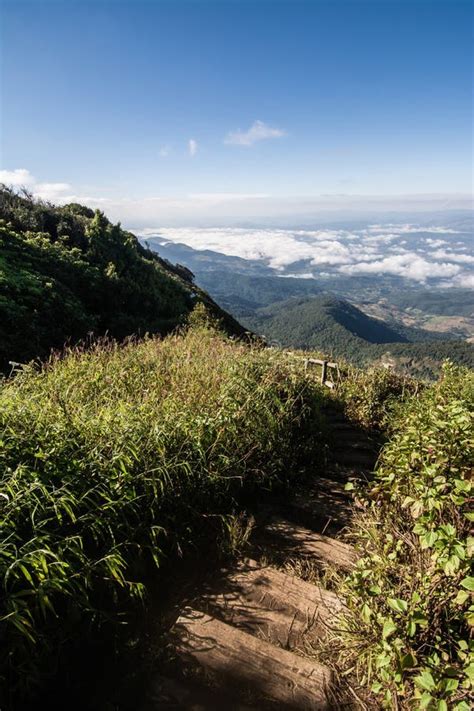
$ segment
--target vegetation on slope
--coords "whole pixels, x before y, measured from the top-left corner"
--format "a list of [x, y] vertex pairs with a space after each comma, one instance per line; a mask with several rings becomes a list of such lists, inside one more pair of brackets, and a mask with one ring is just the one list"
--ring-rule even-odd
[[327, 294], [307, 299], [292, 299], [274, 304], [264, 309], [259, 309], [255, 316], [242, 318], [243, 323], [256, 332], [279, 342], [282, 346], [321, 351], [334, 358], [344, 358], [359, 365], [384, 358], [395, 365], [400, 372], [422, 377], [432, 377], [438, 373], [442, 361], [449, 357], [459, 365], [474, 366], [474, 345], [460, 341], [437, 339], [433, 341], [408, 342], [415, 338], [426, 339], [426, 334], [406, 327], [396, 328], [392, 325], [368, 316], [344, 300]]
[[215, 330], [202, 316], [187, 333], [119, 345], [109, 341], [86, 350], [71, 350], [61, 358], [55, 356], [40, 369], [29, 365], [0, 387], [0, 507], [1, 511], [0, 576], [3, 585], [0, 618], [2, 684], [22, 691], [47, 669], [62, 640], [80, 634], [90, 623], [98, 624], [113, 610], [123, 610], [128, 599], [145, 597], [144, 584], [151, 569], [210, 540], [224, 543], [237, 497], [244, 491], [267, 489], [295, 472], [309, 442], [304, 433], [312, 435], [311, 446], [319, 447], [314, 437], [319, 391], [305, 380], [302, 370], [293, 372], [281, 354], [237, 344]]
[[474, 623], [472, 561], [474, 541], [470, 534], [474, 514], [472, 507], [474, 489], [472, 480], [474, 373], [445, 364], [441, 381], [408, 400], [399, 410], [392, 425], [393, 433], [383, 452], [375, 484], [369, 492], [364, 511], [354, 525], [353, 538], [362, 548], [363, 555], [343, 589], [350, 611], [347, 620], [347, 632], [340, 634], [342, 665], [356, 669], [359, 683], [368, 685], [386, 708], [468, 711], [474, 682], [474, 650], [469, 631]]
[[267, 307], [277, 302], [285, 301], [293, 297], [309, 297], [320, 294], [323, 290], [321, 283], [313, 279], [301, 279], [289, 277], [282, 278], [274, 276], [243, 274], [236, 271], [214, 269], [210, 271], [196, 271], [198, 283], [212, 294], [218, 303], [239, 317], [255, 315], [255, 310]]
[[174, 267], [143, 247], [133, 235], [110, 223], [103, 213], [75, 204], [58, 207], [34, 201], [29, 196], [20, 196], [6, 188], [0, 188], [0, 371], [6, 369], [9, 360], [25, 363], [36, 357], [45, 358], [52, 348], [62, 348], [66, 341], [73, 343], [90, 335], [98, 336], [106, 333], [118, 340], [130, 335], [150, 333], [167, 333], [183, 322], [197, 301], [202, 301], [223, 320], [228, 332], [239, 334], [244, 331], [229, 315], [221, 311], [207, 295], [193, 284], [191, 273], [184, 268]]
[[362, 343], [390, 343], [407, 341], [399, 333], [381, 321], [367, 316], [347, 302], [330, 295], [325, 295], [309, 299], [292, 299], [285, 302], [278, 303], [259, 311], [258, 322], [266, 333], [267, 329], [271, 337], [282, 341], [282, 345], [291, 345], [298, 348], [331, 350], [341, 354], [344, 348], [349, 351], [348, 355], [360, 349]]

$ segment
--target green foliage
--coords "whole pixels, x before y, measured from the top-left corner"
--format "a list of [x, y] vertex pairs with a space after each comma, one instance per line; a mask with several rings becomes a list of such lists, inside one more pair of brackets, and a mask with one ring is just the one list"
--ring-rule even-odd
[[366, 429], [383, 431], [389, 428], [395, 411], [399, 409], [408, 398], [417, 393], [423, 387], [421, 383], [411, 378], [399, 375], [390, 370], [374, 367], [364, 370], [348, 366], [339, 382], [337, 397], [343, 402], [346, 415]]
[[411, 400], [398, 417], [393, 437], [384, 450], [375, 485], [370, 492], [365, 510], [354, 529], [354, 536], [362, 544], [363, 554], [354, 571], [347, 579], [344, 591], [351, 612], [348, 616], [346, 642], [351, 645], [360, 679], [368, 684], [386, 707], [467, 711], [474, 675], [474, 657], [469, 631], [474, 622], [472, 563], [474, 540], [471, 536], [473, 485], [472, 479], [474, 374], [446, 363], [442, 380]]
[[[251, 316], [235, 311], [242, 323], [258, 333], [264, 334], [267, 338], [279, 341], [282, 346], [322, 351], [332, 358], [343, 358], [358, 366], [389, 358], [401, 374], [424, 378], [432, 378], [438, 374], [443, 360], [450, 358], [459, 365], [474, 366], [474, 345], [462, 341], [434, 339], [433, 335], [422, 331], [394, 325], [368, 316], [345, 300], [326, 295], [322, 295], [311, 298], [296, 298], [271, 304], [266, 308], [258, 308]], [[226, 301], [226, 307], [231, 308], [231, 301]]]
[[61, 349], [66, 342], [73, 343], [88, 337], [106, 334], [119, 339], [132, 335], [143, 335], [148, 332], [166, 334], [184, 322], [197, 301], [205, 302], [210, 312], [222, 319], [227, 331], [241, 334], [244, 330], [227, 314], [221, 311], [207, 295], [195, 286], [181, 268], [174, 267], [140, 245], [135, 236], [110, 223], [102, 213], [76, 204], [58, 207], [36, 202], [27, 197], [20, 197], [4, 187], [0, 192], [0, 370], [6, 370], [9, 359], [24, 363], [34, 358], [47, 356], [52, 348]]
[[146, 570], [192, 550], [203, 541], [220, 541], [224, 550], [232, 550], [248, 533], [246, 526], [235, 514], [235, 501], [241, 492], [270, 487], [298, 469], [298, 460], [306, 451], [304, 428], [317, 413], [317, 390], [305, 381], [301, 368], [293, 370], [281, 353], [235, 344], [204, 322], [183, 334], [121, 345], [109, 341], [86, 350], [72, 349], [63, 358], [53, 357], [40, 371], [29, 365], [0, 387], [0, 577], [3, 585], [0, 612], [0, 674], [9, 678], [12, 689], [28, 685], [65, 638], [79, 634], [87, 625], [100, 623], [112, 610], [122, 611], [127, 600], [145, 597]]
[[268, 336], [279, 340], [285, 345], [308, 349], [321, 349], [331, 353], [348, 357], [355, 356], [370, 343], [390, 343], [407, 340], [383, 322], [367, 316], [346, 301], [333, 296], [323, 295], [310, 298], [296, 298], [274, 304], [264, 309], [259, 309], [255, 323], [251, 318], [248, 323], [256, 330], [257, 325]]

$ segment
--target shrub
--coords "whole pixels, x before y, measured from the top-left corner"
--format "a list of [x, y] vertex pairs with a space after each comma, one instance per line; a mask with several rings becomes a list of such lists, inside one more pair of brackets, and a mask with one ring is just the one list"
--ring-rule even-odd
[[350, 611], [342, 638], [350, 650], [351, 661], [359, 672], [359, 680], [368, 684], [386, 707], [468, 711], [474, 671], [469, 629], [474, 624], [474, 608], [471, 603], [474, 581], [471, 570], [474, 540], [469, 534], [474, 515], [472, 511], [472, 447], [473, 373], [446, 363], [441, 381], [410, 400], [394, 425], [394, 435], [383, 451], [381, 465], [364, 512], [354, 528], [354, 537], [362, 542], [363, 554], [355, 570], [347, 579], [344, 589]]
[[384, 368], [374, 367], [364, 370], [347, 366], [338, 388], [337, 396], [343, 403], [347, 416], [367, 429], [385, 430], [393, 418], [394, 413], [411, 395], [415, 394], [423, 387], [421, 383], [406, 376], [402, 376]]

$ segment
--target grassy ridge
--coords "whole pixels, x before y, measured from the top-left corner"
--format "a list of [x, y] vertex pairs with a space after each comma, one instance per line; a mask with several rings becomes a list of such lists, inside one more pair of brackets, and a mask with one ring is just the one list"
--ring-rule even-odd
[[196, 325], [184, 334], [126, 344], [104, 343], [88, 351], [72, 350], [60, 359], [53, 359], [40, 370], [27, 368], [2, 386], [0, 393], [0, 502], [1, 512], [0, 577], [3, 581], [0, 621], [2, 677], [25, 688], [34, 678], [44, 655], [75, 629], [126, 603], [132, 597], [144, 597], [144, 570], [199, 545], [201, 538], [223, 540], [239, 492], [270, 486], [296, 469], [305, 445], [303, 425], [317, 415], [317, 391], [287, 366], [282, 355], [236, 344], [205, 324]]

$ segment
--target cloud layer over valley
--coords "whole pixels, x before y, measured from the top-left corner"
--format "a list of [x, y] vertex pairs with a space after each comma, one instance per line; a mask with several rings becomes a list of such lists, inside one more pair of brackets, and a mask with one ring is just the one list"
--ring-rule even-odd
[[[416, 195], [396, 196], [325, 195], [278, 198], [265, 193], [193, 193], [182, 196], [121, 197], [99, 194], [89, 188], [79, 189], [66, 182], [42, 182], [26, 169], [0, 170], [0, 180], [18, 190], [24, 187], [37, 198], [59, 204], [78, 202], [104, 211], [111, 220], [118, 221], [143, 238], [153, 238], [154, 246], [164, 242], [181, 243], [197, 250], [208, 250], [262, 264], [282, 276], [294, 275], [303, 278], [333, 276], [380, 276], [403, 277], [420, 284], [434, 284], [444, 287], [474, 287], [474, 255], [472, 251], [472, 201], [469, 196]], [[256, 122], [247, 132], [232, 134], [234, 143], [248, 145], [255, 141], [284, 135], [283, 131]], [[199, 149], [196, 139], [188, 139], [189, 157], [196, 157]], [[289, 225], [299, 225], [299, 229], [289, 229]], [[156, 224], [168, 227], [149, 228]]]
[[371, 224], [361, 229], [328, 229], [308, 230], [225, 228], [166, 228], [141, 230], [139, 234], [144, 238], [154, 238], [154, 245], [168, 242], [184, 244], [197, 250], [208, 250], [261, 263], [276, 271], [280, 276], [323, 277], [328, 275], [363, 276], [389, 275], [407, 278], [421, 284], [435, 283], [441, 286], [474, 287], [474, 256], [470, 250], [471, 235], [464, 231], [441, 225], [421, 226], [414, 224], [389, 224]]

